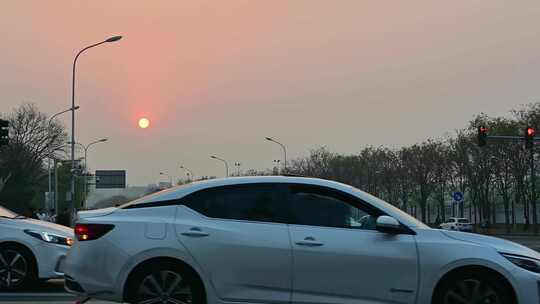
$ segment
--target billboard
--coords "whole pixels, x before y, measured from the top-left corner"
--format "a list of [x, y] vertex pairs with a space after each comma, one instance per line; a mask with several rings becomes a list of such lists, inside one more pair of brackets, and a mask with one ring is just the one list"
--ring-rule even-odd
[[96, 184], [96, 189], [109, 189], [122, 188], [126, 188], [126, 170], [95, 170]]

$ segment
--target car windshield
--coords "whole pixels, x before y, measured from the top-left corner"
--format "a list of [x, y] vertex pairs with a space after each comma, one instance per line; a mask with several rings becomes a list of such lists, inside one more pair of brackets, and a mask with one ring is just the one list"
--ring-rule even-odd
[[402, 217], [407, 219], [409, 222], [413, 224], [415, 228], [428, 228], [430, 227], [402, 210], [387, 202], [381, 199], [361, 190], [351, 186], [351, 188], [358, 192], [362, 193], [362, 195], [367, 195], [371, 200], [375, 201], [380, 204], [385, 206], [387, 208], [398, 214]]
[[458, 219], [458, 222], [461, 223], [469, 223], [469, 220], [465, 219]]
[[0, 217], [9, 218], [14, 219], [12, 218], [17, 218], [19, 215], [1, 206], [0, 207]]

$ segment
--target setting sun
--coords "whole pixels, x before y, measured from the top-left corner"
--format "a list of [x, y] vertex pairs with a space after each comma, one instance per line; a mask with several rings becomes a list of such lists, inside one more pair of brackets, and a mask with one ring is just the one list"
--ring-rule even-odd
[[141, 118], [141, 120], [140, 118], [138, 124], [140, 128], [144, 129], [149, 127], [150, 123], [149, 119], [145, 118]]

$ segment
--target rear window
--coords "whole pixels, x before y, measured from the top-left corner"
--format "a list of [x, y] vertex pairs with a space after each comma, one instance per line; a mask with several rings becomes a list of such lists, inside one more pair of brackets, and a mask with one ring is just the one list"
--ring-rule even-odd
[[176, 199], [178, 191], [184, 188], [188, 188], [191, 184], [187, 184], [178, 186], [167, 189], [147, 195], [129, 202], [118, 207], [120, 209], [129, 209], [147, 207], [168, 205], [177, 204]]
[[469, 220], [467, 219], [458, 219], [458, 222], [461, 223], [469, 223]]

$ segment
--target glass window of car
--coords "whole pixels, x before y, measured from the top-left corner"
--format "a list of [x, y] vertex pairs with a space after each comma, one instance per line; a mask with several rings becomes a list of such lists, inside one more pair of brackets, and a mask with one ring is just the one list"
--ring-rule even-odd
[[181, 200], [182, 204], [206, 216], [215, 218], [255, 221], [285, 223], [287, 219], [285, 203], [285, 195], [278, 185], [270, 184], [246, 184], [242, 185], [225, 186], [202, 190], [189, 195]]
[[291, 210], [291, 223], [295, 224], [328, 227], [347, 228], [370, 230], [376, 230], [376, 219], [382, 213], [375, 209], [366, 207], [358, 200], [346, 194], [339, 191], [323, 187], [306, 185], [290, 185], [289, 203]]
[[467, 219], [458, 219], [458, 223], [469, 223], [469, 220]]

